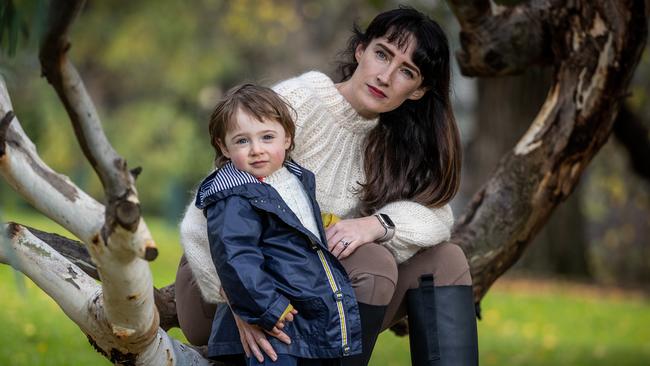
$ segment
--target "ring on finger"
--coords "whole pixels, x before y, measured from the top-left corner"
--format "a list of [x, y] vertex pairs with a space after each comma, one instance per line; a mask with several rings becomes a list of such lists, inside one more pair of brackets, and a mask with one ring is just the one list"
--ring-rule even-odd
[[343, 245], [345, 249], [346, 248], [350, 245], [350, 242], [343, 239], [340, 241]]

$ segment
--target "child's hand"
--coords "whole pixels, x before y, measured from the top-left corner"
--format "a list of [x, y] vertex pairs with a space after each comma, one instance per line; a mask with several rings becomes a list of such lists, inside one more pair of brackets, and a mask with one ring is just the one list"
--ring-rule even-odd
[[294, 320], [294, 316], [298, 314], [298, 311], [290, 304], [282, 315], [280, 319], [279, 319], [271, 333], [276, 333], [276, 329], [278, 331], [284, 328], [285, 324], [285, 322], [290, 322]]

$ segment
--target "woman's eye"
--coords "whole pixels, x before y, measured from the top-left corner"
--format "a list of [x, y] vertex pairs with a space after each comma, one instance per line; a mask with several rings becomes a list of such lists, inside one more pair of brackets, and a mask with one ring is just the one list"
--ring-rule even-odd
[[375, 51], [376, 57], [381, 60], [385, 60], [387, 58], [386, 53], [380, 50], [376, 50], [378, 51]]
[[411, 70], [407, 69], [402, 69], [403, 74], [410, 79], [412, 79], [414, 77], [414, 73]]

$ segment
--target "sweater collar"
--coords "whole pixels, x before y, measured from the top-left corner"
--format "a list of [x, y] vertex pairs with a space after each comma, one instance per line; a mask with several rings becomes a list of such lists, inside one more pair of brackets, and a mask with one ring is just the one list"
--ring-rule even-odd
[[378, 124], [379, 117], [369, 119], [365, 118], [359, 114], [337, 89], [333, 81], [325, 74], [318, 72], [312, 72], [308, 74], [315, 79], [317, 87], [317, 91], [323, 103], [327, 105], [329, 110], [335, 111], [336, 115], [334, 117], [335, 121], [343, 128], [355, 134], [361, 134], [365, 135]]

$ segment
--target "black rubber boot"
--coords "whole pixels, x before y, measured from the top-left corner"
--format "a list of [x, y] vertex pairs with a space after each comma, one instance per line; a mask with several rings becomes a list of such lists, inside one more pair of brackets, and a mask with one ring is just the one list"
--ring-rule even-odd
[[348, 357], [343, 357], [341, 363], [342, 366], [364, 366], [368, 364], [376, 341], [380, 332], [387, 306], [373, 305], [358, 303], [362, 330], [362, 352], [361, 354]]
[[425, 275], [421, 277], [420, 288], [407, 290], [409, 335], [412, 366], [473, 366], [478, 365], [478, 344], [472, 286], [450, 286], [434, 287], [433, 275]]

